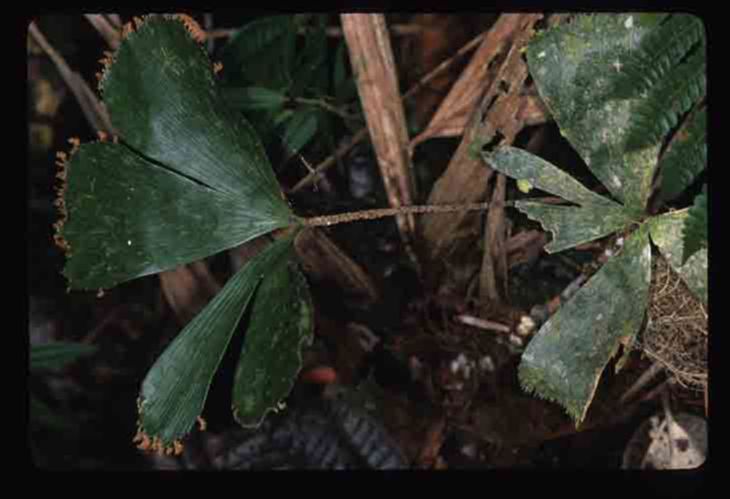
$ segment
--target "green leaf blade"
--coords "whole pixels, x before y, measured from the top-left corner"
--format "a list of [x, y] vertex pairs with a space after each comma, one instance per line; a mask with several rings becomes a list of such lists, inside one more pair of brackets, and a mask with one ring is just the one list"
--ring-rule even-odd
[[216, 192], [184, 177], [147, 161], [122, 145], [110, 143], [83, 144], [69, 161], [65, 202], [67, 217], [59, 232], [71, 248], [63, 271], [73, 289], [90, 289], [107, 288], [131, 279], [163, 271], [216, 253], [278, 228], [287, 227], [293, 219], [282, 219], [256, 205], [257, 197], [240, 199]]
[[553, 240], [544, 248], [551, 253], [561, 251], [605, 236], [623, 228], [631, 222], [633, 213], [628, 212], [624, 207], [585, 188], [582, 184], [566, 173], [548, 162], [526, 151], [511, 147], [502, 147], [491, 153], [484, 155], [484, 160], [495, 169], [511, 177], [527, 181], [532, 186], [561, 197], [581, 206], [569, 206], [551, 205], [529, 201], [516, 201], [515, 206], [530, 218], [541, 223], [542, 227], [553, 234]]
[[318, 122], [316, 113], [309, 108], [305, 107], [296, 111], [290, 119], [285, 123], [282, 138], [282, 144], [286, 151], [288, 157], [293, 156], [309, 143], [316, 134]]
[[693, 206], [689, 208], [688, 216], [683, 228], [683, 247], [682, 266], [686, 263], [689, 258], [702, 248], [706, 248], [708, 243], [708, 225], [707, 214], [708, 216], [707, 202], [706, 185], [701, 194], [696, 197]]
[[302, 364], [301, 347], [312, 342], [312, 326], [313, 310], [306, 281], [293, 260], [293, 251], [289, 260], [281, 259], [277, 268], [272, 269], [263, 279], [252, 304], [249, 325], [236, 372], [233, 394], [234, 417], [243, 427], [257, 427], [269, 411], [276, 411], [279, 403], [290, 392]]
[[493, 152], [484, 154], [485, 161], [499, 171], [513, 178], [527, 180], [532, 186], [550, 193], [581, 206], [589, 204], [601, 204], [607, 207], [612, 206], [619, 207], [621, 206], [589, 190], [567, 173], [557, 167], [535, 155], [524, 150], [509, 146], [503, 146]]
[[222, 290], [185, 328], [156, 361], [146, 376], [142, 386], [139, 409], [140, 429], [148, 437], [159, 440], [164, 448], [168, 448], [190, 431], [201, 412], [213, 377], [242, 315], [261, 280], [291, 252], [291, 239], [287, 238], [273, 243], [253, 259], [228, 281]]
[[226, 72], [226, 80], [237, 85], [254, 84], [277, 90], [286, 90], [291, 83], [295, 49], [297, 20], [291, 15], [280, 15], [253, 20], [245, 25], [231, 38], [223, 49], [221, 56]]
[[647, 306], [651, 267], [651, 248], [649, 244], [647, 227], [643, 226], [626, 239], [623, 251], [609, 261], [564, 305], [546, 322], [528, 345], [523, 354], [519, 370], [519, 378], [524, 389], [562, 405], [578, 425], [583, 421], [607, 362], [617, 353], [620, 344], [632, 341], [641, 326]]
[[55, 342], [46, 344], [32, 346], [30, 350], [30, 371], [43, 370], [58, 370], [75, 361], [82, 357], [94, 354], [97, 350], [97, 346], [79, 343], [63, 342]]
[[312, 31], [307, 32], [304, 44], [296, 59], [294, 72], [296, 76], [290, 89], [291, 95], [300, 96], [310, 93], [316, 95], [326, 93], [329, 82], [327, 68], [325, 64], [328, 50], [324, 16], [317, 16], [317, 21]]
[[707, 85], [705, 55], [705, 47], [703, 43], [691, 54], [687, 60], [677, 66], [673, 71], [670, 77], [664, 79], [655, 86], [646, 98], [639, 101], [634, 110], [636, 116], [627, 131], [626, 146], [630, 149], [636, 149], [662, 141], [664, 136], [674, 128], [682, 115], [691, 109], [693, 105], [705, 97]]
[[263, 87], [251, 86], [248, 87], [233, 87], [224, 89], [224, 95], [226, 100], [233, 106], [244, 111], [263, 111], [278, 112], [284, 105], [288, 97], [280, 92]]
[[660, 196], [664, 202], [674, 199], [684, 192], [707, 166], [707, 149], [706, 128], [707, 122], [706, 107], [696, 113], [687, 127], [679, 131], [671, 146], [664, 155], [659, 166], [661, 177]]
[[544, 230], [551, 232], [553, 236], [551, 242], [544, 247], [548, 253], [556, 253], [604, 237], [624, 228], [632, 221], [621, 207], [588, 204], [583, 207], [561, 206], [525, 201], [517, 201], [514, 206], [531, 219], [539, 222]]
[[563, 134], [583, 159], [594, 174], [626, 208], [636, 213], [644, 210], [651, 192], [651, 183], [660, 143], [652, 143], [626, 155], [627, 134], [632, 125], [636, 108], [642, 104], [643, 98], [615, 99], [609, 98], [627, 58], [640, 48], [643, 39], [656, 29], [663, 16], [644, 14], [599, 14], [579, 16], [574, 22], [543, 33], [528, 45], [527, 55], [529, 68], [542, 98], [556, 120]]
[[192, 39], [181, 21], [164, 17], [150, 17], [123, 40], [100, 84], [112, 121], [126, 143], [146, 157], [158, 162], [219, 192], [244, 199], [255, 196], [260, 209], [281, 220], [287, 217], [288, 207], [282, 198], [279, 187], [259, 139], [248, 123], [228, 105], [216, 83], [211, 64], [203, 48]]
[[689, 215], [689, 209], [684, 209], [667, 213], [651, 218], [649, 222], [651, 239], [657, 246], [662, 254], [687, 285], [690, 290], [706, 305], [708, 304], [708, 252], [706, 247], [695, 252], [683, 265], [682, 261], [684, 248], [683, 237], [684, 228]]
[[617, 98], [629, 98], [639, 96], [663, 79], [667, 79], [676, 65], [696, 44], [704, 39], [704, 27], [701, 19], [695, 15], [687, 14], [674, 14], [660, 17], [656, 16], [656, 29], [652, 29], [641, 41], [640, 48], [629, 53], [616, 79], [611, 96]]

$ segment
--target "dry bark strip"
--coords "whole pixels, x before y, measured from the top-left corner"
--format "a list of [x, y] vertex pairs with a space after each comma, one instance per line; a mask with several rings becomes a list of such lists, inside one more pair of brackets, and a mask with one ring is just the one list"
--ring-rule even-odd
[[[532, 35], [535, 23], [542, 18], [542, 14], [503, 14], [487, 34], [482, 45], [490, 49], [488, 53], [482, 53], [482, 70], [487, 72], [491, 61], [497, 61], [493, 65], [499, 64], [493, 76], [486, 84], [463, 133], [463, 137], [445, 172], [435, 184], [428, 200], [428, 204], [445, 204], [468, 203], [484, 200], [494, 171], [486, 165], [475, 151], [475, 145], [489, 143], [499, 132], [502, 144], [510, 144], [525, 125], [527, 115], [534, 122], [537, 114], [535, 97], [524, 93], [523, 84], [527, 74], [527, 67], [521, 56], [520, 50]], [[465, 212], [454, 214], [448, 217], [425, 215], [422, 219], [422, 235], [426, 248], [431, 282], [439, 282], [445, 256], [464, 243], [458, 236], [466, 223], [478, 224], [479, 217]], [[495, 248], [488, 248], [492, 244], [503, 247], [504, 241], [495, 243], [489, 242], [485, 250], [492, 253], [484, 258], [493, 258]], [[505, 264], [499, 262], [494, 264], [496, 275], [502, 275]], [[487, 294], [499, 294], [498, 288], [494, 287]], [[500, 215], [492, 215], [492, 221], [498, 221]]]
[[468, 122], [472, 111], [476, 106], [484, 88], [488, 85], [490, 75], [487, 70], [490, 62], [494, 61], [494, 48], [489, 37], [481, 36], [481, 42], [466, 68], [462, 72], [458, 79], [454, 84], [446, 97], [441, 103], [425, 129], [412, 140], [412, 148], [428, 139], [438, 137], [452, 137], [461, 135]]
[[492, 194], [492, 202], [488, 211], [484, 237], [485, 249], [483, 254], [479, 280], [480, 302], [486, 307], [501, 304], [507, 295], [507, 261], [505, 221], [504, 204], [506, 189], [506, 177], [498, 173], [495, 188]]
[[[343, 14], [340, 19], [368, 128], [377, 158], [390, 206], [414, 205], [415, 188], [409, 151], [409, 140], [404, 110], [401, 101], [393, 54], [384, 15], [380, 14]], [[413, 246], [416, 230], [415, 219], [412, 214], [403, 214], [395, 217], [407, 254], [419, 269]]]

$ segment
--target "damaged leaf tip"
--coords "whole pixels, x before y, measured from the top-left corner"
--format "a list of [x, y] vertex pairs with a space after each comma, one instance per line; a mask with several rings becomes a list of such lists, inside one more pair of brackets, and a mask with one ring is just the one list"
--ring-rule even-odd
[[142, 399], [137, 400], [138, 413], [140, 418], [137, 424], [137, 431], [132, 440], [133, 443], [137, 444], [137, 448], [146, 452], [155, 452], [160, 455], [177, 456], [183, 453], [184, 446], [181, 439], [177, 438], [166, 444], [159, 435], [149, 435], [144, 429], [142, 423]]
[[55, 245], [63, 251], [65, 255], [69, 256], [71, 248], [69, 243], [63, 236], [63, 228], [68, 216], [67, 211], [65, 198], [67, 189], [68, 167], [70, 159], [80, 148], [80, 138], [72, 137], [67, 141], [72, 145], [71, 150], [67, 153], [59, 150], [56, 154], [56, 165], [57, 167], [56, 178], [60, 181], [56, 187], [56, 197], [54, 204], [58, 210], [59, 218], [53, 225], [54, 231], [53, 239]]
[[174, 15], [173, 18], [183, 23], [188, 32], [193, 39], [198, 43], [202, 43], [206, 40], [207, 36], [206, 32], [202, 29], [197, 21], [189, 15], [180, 13]]

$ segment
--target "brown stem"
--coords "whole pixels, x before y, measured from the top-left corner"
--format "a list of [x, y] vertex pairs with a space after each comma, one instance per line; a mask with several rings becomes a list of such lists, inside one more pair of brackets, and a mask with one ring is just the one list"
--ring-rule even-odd
[[461, 205], [422, 205], [404, 206], [393, 208], [384, 208], [342, 213], [339, 214], [319, 216], [303, 219], [305, 225], [309, 227], [327, 226], [364, 220], [371, 220], [395, 216], [403, 214], [446, 213], [461, 211], [466, 211], [487, 210], [489, 207], [489, 203], [473, 203]]

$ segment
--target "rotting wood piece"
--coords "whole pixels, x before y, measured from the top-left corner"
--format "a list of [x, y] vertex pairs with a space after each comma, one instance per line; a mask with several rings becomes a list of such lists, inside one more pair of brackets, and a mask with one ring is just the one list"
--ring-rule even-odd
[[[521, 56], [520, 50], [532, 35], [535, 23], [542, 18], [542, 14], [506, 14], [501, 16], [485, 37], [483, 43], [492, 48], [492, 52], [484, 60], [503, 60], [490, 84], [486, 87], [466, 126], [462, 139], [445, 172], [435, 184], [427, 204], [445, 204], [468, 203], [482, 200], [486, 197], [488, 184], [493, 172], [473, 150], [475, 144], [489, 142], [500, 132], [503, 144], [510, 144], [525, 124], [524, 114], [534, 121], [535, 106], [534, 99], [523, 92], [523, 85], [527, 75], [527, 68]], [[467, 223], [475, 224], [479, 222], [479, 217], [466, 213], [456, 213], [449, 217], [423, 216], [421, 220], [421, 232], [426, 248], [426, 259], [429, 265], [429, 279], [433, 282], [439, 282], [444, 266], [443, 259], [455, 250], [456, 246], [466, 244], [457, 237]], [[505, 85], [500, 82], [508, 83], [508, 90], [504, 90]]]

